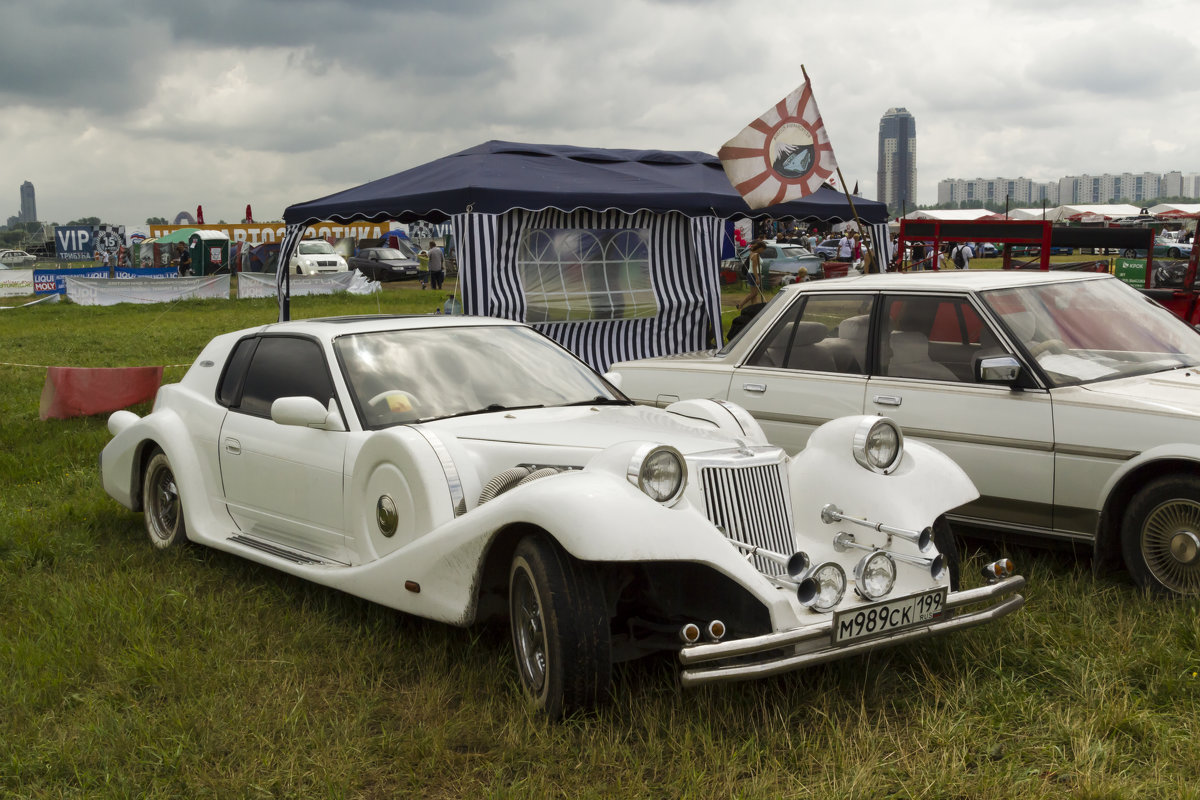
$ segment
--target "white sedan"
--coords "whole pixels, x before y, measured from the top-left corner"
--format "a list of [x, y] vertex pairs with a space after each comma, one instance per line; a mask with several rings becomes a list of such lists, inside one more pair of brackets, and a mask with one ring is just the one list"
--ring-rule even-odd
[[1192, 596], [1200, 590], [1200, 334], [1134, 289], [1105, 274], [987, 270], [869, 276], [787, 287], [721, 351], [613, 365], [627, 394], [646, 404], [667, 405], [682, 397], [720, 398], [745, 406], [762, 424], [769, 439], [795, 453], [819, 424], [846, 414], [888, 414], [913, 437], [936, 446], [961, 464], [982, 495], [952, 512], [951, 520], [964, 526], [1087, 547], [1101, 563], [1123, 564], [1141, 586]]
[[553, 717], [598, 703], [608, 693], [611, 664], [661, 650], [679, 652], [685, 685], [769, 675], [988, 622], [1021, 606], [1023, 578], [1012, 575], [966, 591], [956, 589], [957, 554], [942, 513], [977, 496], [968, 478], [950, 459], [924, 444], [908, 442], [889, 419], [854, 415], [822, 426], [796, 458], [769, 444], [755, 420], [734, 404], [707, 400], [678, 402], [663, 410], [637, 406], [574, 356], [526, 326], [490, 319], [431, 317], [337, 318], [281, 323], [219, 336], [205, 347], [180, 383], [162, 387], [147, 417], [119, 410], [108, 421], [113, 438], [100, 455], [105, 492], [131, 510], [141, 510], [152, 545], [165, 550], [191, 540], [400, 610], [457, 625], [508, 618], [521, 682], [539, 707]]
[[36, 257], [24, 251], [18, 250], [2, 250], [0, 253], [0, 265], [12, 268], [24, 267], [32, 264], [36, 261]]

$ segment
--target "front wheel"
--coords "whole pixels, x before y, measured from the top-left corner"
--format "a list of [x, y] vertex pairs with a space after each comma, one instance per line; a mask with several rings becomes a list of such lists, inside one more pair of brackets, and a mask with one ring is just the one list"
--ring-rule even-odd
[[548, 539], [537, 535], [522, 539], [512, 557], [509, 581], [509, 615], [516, 663], [522, 684], [539, 709], [554, 721], [577, 711], [593, 708], [608, 698], [611, 676], [611, 642], [607, 609], [599, 576], [587, 565], [577, 561]]
[[1181, 256], [1181, 251], [1177, 248], [1171, 248], [1168, 253], [1169, 257], [1173, 259], [1179, 259]]
[[1121, 534], [1122, 550], [1127, 568], [1138, 585], [1158, 592], [1189, 595], [1200, 595], [1200, 480], [1190, 476], [1167, 476], [1149, 483], [1133, 497], [1124, 514]]
[[160, 451], [151, 458], [145, 470], [142, 496], [146, 529], [151, 542], [157, 549], [164, 550], [178, 546], [187, 540], [182, 500], [171, 465], [165, 454]]
[[1128, 258], [1135, 258], [1137, 254], [1135, 250], [1131, 249], [1125, 249], [1122, 254], [1123, 257]]

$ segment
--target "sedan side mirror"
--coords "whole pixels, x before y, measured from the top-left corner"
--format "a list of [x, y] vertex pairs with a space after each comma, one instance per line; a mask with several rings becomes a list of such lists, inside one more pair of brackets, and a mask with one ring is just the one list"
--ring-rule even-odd
[[295, 396], [275, 399], [271, 407], [271, 419], [279, 425], [306, 427], [332, 431], [344, 431], [345, 427], [342, 422], [335, 400], [331, 399], [328, 409], [316, 399], [308, 396]]
[[976, 363], [976, 380], [985, 383], [999, 383], [1009, 385], [1015, 384], [1021, 375], [1021, 366], [1019, 361], [1011, 355], [997, 355], [980, 358]]

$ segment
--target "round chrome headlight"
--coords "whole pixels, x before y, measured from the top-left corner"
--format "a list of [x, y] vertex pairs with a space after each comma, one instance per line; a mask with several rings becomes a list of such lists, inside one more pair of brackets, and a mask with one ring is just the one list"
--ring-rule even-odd
[[825, 612], [834, 608], [842, 600], [846, 587], [846, 576], [844, 570], [835, 562], [828, 562], [815, 567], [801, 585], [798, 597], [802, 604], [816, 611]]
[[859, 561], [854, 570], [856, 590], [864, 599], [873, 600], [882, 598], [892, 591], [896, 577], [896, 564], [888, 553], [881, 551], [877, 551], [869, 554]]
[[899, 466], [903, 455], [903, 437], [898, 425], [888, 417], [866, 418], [854, 434], [852, 449], [855, 460], [863, 467], [881, 474], [889, 474]]
[[686, 482], [686, 464], [682, 455], [674, 447], [646, 445], [635, 454], [629, 465], [627, 472], [628, 479], [644, 493], [657, 502], [667, 505], [675, 503], [682, 493]]

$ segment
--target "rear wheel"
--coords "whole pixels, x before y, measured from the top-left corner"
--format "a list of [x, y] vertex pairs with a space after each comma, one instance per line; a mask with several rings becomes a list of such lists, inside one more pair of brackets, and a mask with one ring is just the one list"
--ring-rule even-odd
[[1126, 248], [1122, 253], [1122, 256], [1126, 258], [1135, 258], [1137, 254], [1135, 250], [1130, 248]]
[[1127, 507], [1123, 520], [1121, 538], [1123, 555], [1128, 570], [1139, 585], [1154, 591], [1184, 595], [1200, 595], [1200, 480], [1190, 476], [1167, 476], [1151, 482], [1136, 494]]
[[531, 535], [518, 544], [511, 563], [509, 582], [509, 611], [515, 658], [522, 685], [539, 709], [553, 720], [594, 707], [608, 698], [611, 678], [611, 642], [608, 615], [602, 586], [596, 572], [587, 565], [577, 561], [548, 539]]
[[187, 540], [182, 501], [172, 468], [165, 454], [160, 451], [151, 458], [146, 468], [143, 481], [143, 505], [146, 529], [151, 542], [156, 548], [163, 550], [179, 546]]

